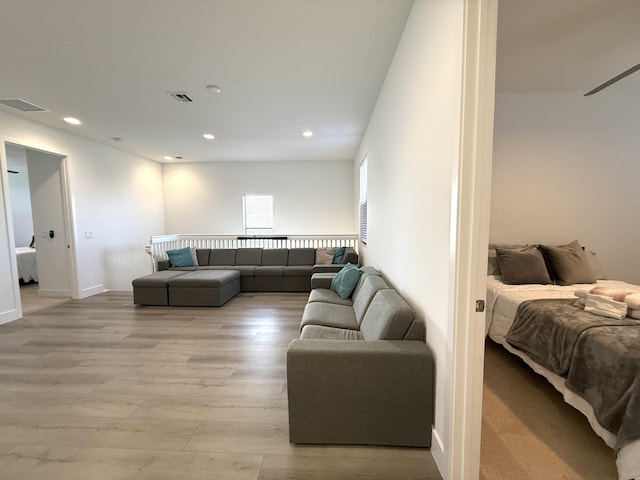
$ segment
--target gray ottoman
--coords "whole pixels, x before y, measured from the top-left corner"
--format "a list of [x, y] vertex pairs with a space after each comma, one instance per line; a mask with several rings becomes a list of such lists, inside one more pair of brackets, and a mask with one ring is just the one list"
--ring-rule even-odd
[[169, 280], [169, 305], [174, 306], [221, 306], [240, 292], [240, 272], [236, 270], [199, 270], [188, 272]]
[[134, 301], [134, 304], [143, 305], [152, 305], [165, 306], [169, 305], [168, 288], [168, 281], [186, 273], [182, 271], [164, 270], [141, 277], [137, 278], [132, 281]]

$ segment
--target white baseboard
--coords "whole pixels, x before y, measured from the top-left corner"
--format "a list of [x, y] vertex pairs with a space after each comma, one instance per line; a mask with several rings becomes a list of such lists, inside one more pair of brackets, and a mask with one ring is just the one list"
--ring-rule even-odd
[[39, 288], [38, 291], [38, 296], [42, 297], [59, 298], [70, 298], [72, 293], [68, 290], [51, 289], [47, 289]]
[[0, 325], [16, 320], [20, 318], [21, 318], [20, 312], [16, 308], [3, 312], [0, 313]]
[[444, 479], [448, 478], [446, 477], [447, 468], [444, 445], [441, 438], [439, 434], [434, 427], [432, 430], [432, 441], [430, 450], [442, 477]]
[[80, 290], [78, 299], [79, 298], [80, 299], [84, 298], [104, 292], [105, 290], [104, 286], [101, 284], [99, 284], [94, 286]]

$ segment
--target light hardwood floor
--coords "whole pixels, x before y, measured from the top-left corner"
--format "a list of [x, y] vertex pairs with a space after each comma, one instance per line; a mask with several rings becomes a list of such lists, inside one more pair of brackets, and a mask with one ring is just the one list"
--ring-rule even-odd
[[288, 443], [285, 354], [289, 341], [297, 336], [299, 322], [308, 294], [242, 294], [221, 308], [135, 307], [129, 293], [106, 293], [31, 313], [16, 321], [0, 326], [0, 477], [4, 480], [78, 479], [89, 480], [134, 479], [138, 480], [245, 479], [441, 479], [430, 452], [424, 449], [330, 446], [296, 446]]

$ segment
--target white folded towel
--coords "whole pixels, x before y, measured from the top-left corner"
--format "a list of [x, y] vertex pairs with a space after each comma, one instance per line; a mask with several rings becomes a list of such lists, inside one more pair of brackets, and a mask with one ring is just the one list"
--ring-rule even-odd
[[627, 316], [636, 319], [640, 319], [640, 309], [633, 309], [629, 308], [627, 312]]
[[574, 292], [574, 295], [580, 298], [586, 298], [593, 286], [589, 285], [576, 289]]
[[634, 293], [626, 295], [624, 300], [628, 307], [635, 310], [640, 310], [640, 293]]
[[627, 314], [627, 304], [624, 302], [619, 302], [608, 297], [600, 295], [588, 294], [585, 303], [584, 310], [591, 313], [609, 318], [620, 319], [624, 318]]

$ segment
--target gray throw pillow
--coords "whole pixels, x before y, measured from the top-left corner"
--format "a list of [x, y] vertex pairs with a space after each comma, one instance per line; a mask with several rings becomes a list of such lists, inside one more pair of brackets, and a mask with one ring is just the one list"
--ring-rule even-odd
[[577, 240], [566, 245], [554, 246], [540, 245], [541, 248], [554, 276], [556, 283], [560, 285], [569, 285], [583, 283], [595, 283], [597, 278], [584, 251], [581, 247]]
[[552, 283], [550, 276], [547, 269], [543, 255], [536, 247], [531, 247], [523, 250], [503, 249], [496, 249], [497, 259], [503, 282], [507, 284], [548, 284]]

